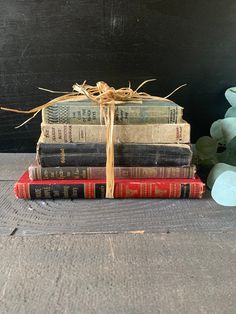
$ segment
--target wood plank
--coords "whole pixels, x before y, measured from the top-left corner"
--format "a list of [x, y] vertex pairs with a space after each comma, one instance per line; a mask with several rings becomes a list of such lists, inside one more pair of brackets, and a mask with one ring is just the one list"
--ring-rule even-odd
[[123, 313], [127, 314], [136, 313], [219, 313], [235, 313], [236, 301], [235, 233], [221, 233], [213, 234], [188, 232], [187, 234], [175, 233], [171, 234], [125, 235], [64, 236], [16, 237], [0, 238], [0, 283], [2, 281], [0, 309], [0, 313], [33, 313], [37, 314], [46, 313], [99, 313], [108, 314]]
[[5, 153], [0, 153], [0, 181], [3, 180], [17, 180], [28, 167], [34, 159], [35, 158], [35, 154], [23, 153], [19, 154]]
[[125, 200], [59, 200], [53, 201], [49, 200], [27, 201], [14, 198], [13, 187], [14, 182], [0, 182], [0, 226], [18, 227], [16, 234], [34, 234], [38, 232], [39, 234], [78, 233], [110, 233], [139, 231], [150, 232], [167, 232], [188, 231], [219, 232], [231, 230], [235, 230], [236, 226], [236, 212], [234, 207], [224, 207], [217, 204], [212, 200], [208, 193], [203, 200], [189, 200], [147, 199], [137, 200], [133, 199]]

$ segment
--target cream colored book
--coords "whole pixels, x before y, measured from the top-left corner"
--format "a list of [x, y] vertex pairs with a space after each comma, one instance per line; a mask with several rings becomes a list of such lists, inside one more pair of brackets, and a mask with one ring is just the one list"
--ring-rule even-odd
[[[133, 125], [114, 125], [114, 142], [117, 143], [167, 143], [190, 143], [190, 124], [184, 121], [182, 123], [174, 124], [155, 124]], [[41, 142], [46, 143], [105, 143], [106, 139], [105, 132], [107, 128], [103, 125], [85, 125], [63, 124], [50, 124], [42, 123], [41, 126], [42, 133], [41, 134]]]

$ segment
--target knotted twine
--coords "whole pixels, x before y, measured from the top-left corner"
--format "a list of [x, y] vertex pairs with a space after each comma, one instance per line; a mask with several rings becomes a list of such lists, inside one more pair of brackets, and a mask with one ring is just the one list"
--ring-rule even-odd
[[[114, 145], [113, 134], [115, 111], [116, 104], [122, 105], [130, 101], [142, 102], [142, 100], [149, 99], [154, 99], [164, 101], [169, 101], [168, 97], [172, 95], [177, 90], [186, 85], [186, 84], [180, 86], [168, 95], [166, 97], [152, 96], [144, 92], [137, 92], [141, 87], [148, 82], [153, 81], [153, 79], [147, 80], [140, 84], [137, 89], [133, 90], [130, 85], [127, 87], [116, 89], [101, 81], [97, 82], [95, 86], [88, 85], [85, 80], [81, 85], [76, 83], [73, 87], [73, 92], [57, 97], [42, 105], [29, 110], [21, 110], [2, 107], [0, 109], [2, 110], [20, 113], [32, 113], [34, 115], [15, 128], [19, 128], [28, 122], [33, 118], [43, 109], [64, 101], [79, 101], [86, 98], [86, 97], [100, 106], [100, 123], [105, 123], [106, 129], [106, 198], [114, 198], [114, 188], [115, 184], [114, 175]], [[64, 93], [41, 88], [43, 90], [54, 93]]]

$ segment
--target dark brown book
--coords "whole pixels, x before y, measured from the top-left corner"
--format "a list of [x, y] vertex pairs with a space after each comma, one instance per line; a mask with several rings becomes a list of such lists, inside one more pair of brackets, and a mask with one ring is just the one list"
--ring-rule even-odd
[[[190, 166], [192, 157], [192, 152], [190, 144], [121, 144], [115, 144], [114, 148], [115, 160], [115, 167], [175, 167]], [[43, 143], [39, 142], [37, 148], [37, 159], [42, 167], [56, 167], [60, 166], [63, 167], [67, 166], [86, 167], [105, 167], [106, 163], [106, 145], [99, 143], [60, 143], [62, 144]]]

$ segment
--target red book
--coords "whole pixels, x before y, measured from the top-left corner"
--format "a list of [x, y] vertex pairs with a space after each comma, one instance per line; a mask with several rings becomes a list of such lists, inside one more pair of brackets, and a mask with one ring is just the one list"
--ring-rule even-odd
[[[14, 187], [15, 194], [17, 198], [30, 199], [53, 199], [60, 198], [69, 199], [84, 198], [88, 199], [95, 198], [105, 198], [106, 182], [105, 180], [30, 180], [28, 172], [27, 170], [20, 179], [16, 183]], [[201, 198], [205, 190], [205, 185], [198, 177], [193, 179], [115, 179], [115, 185], [114, 198]]]

